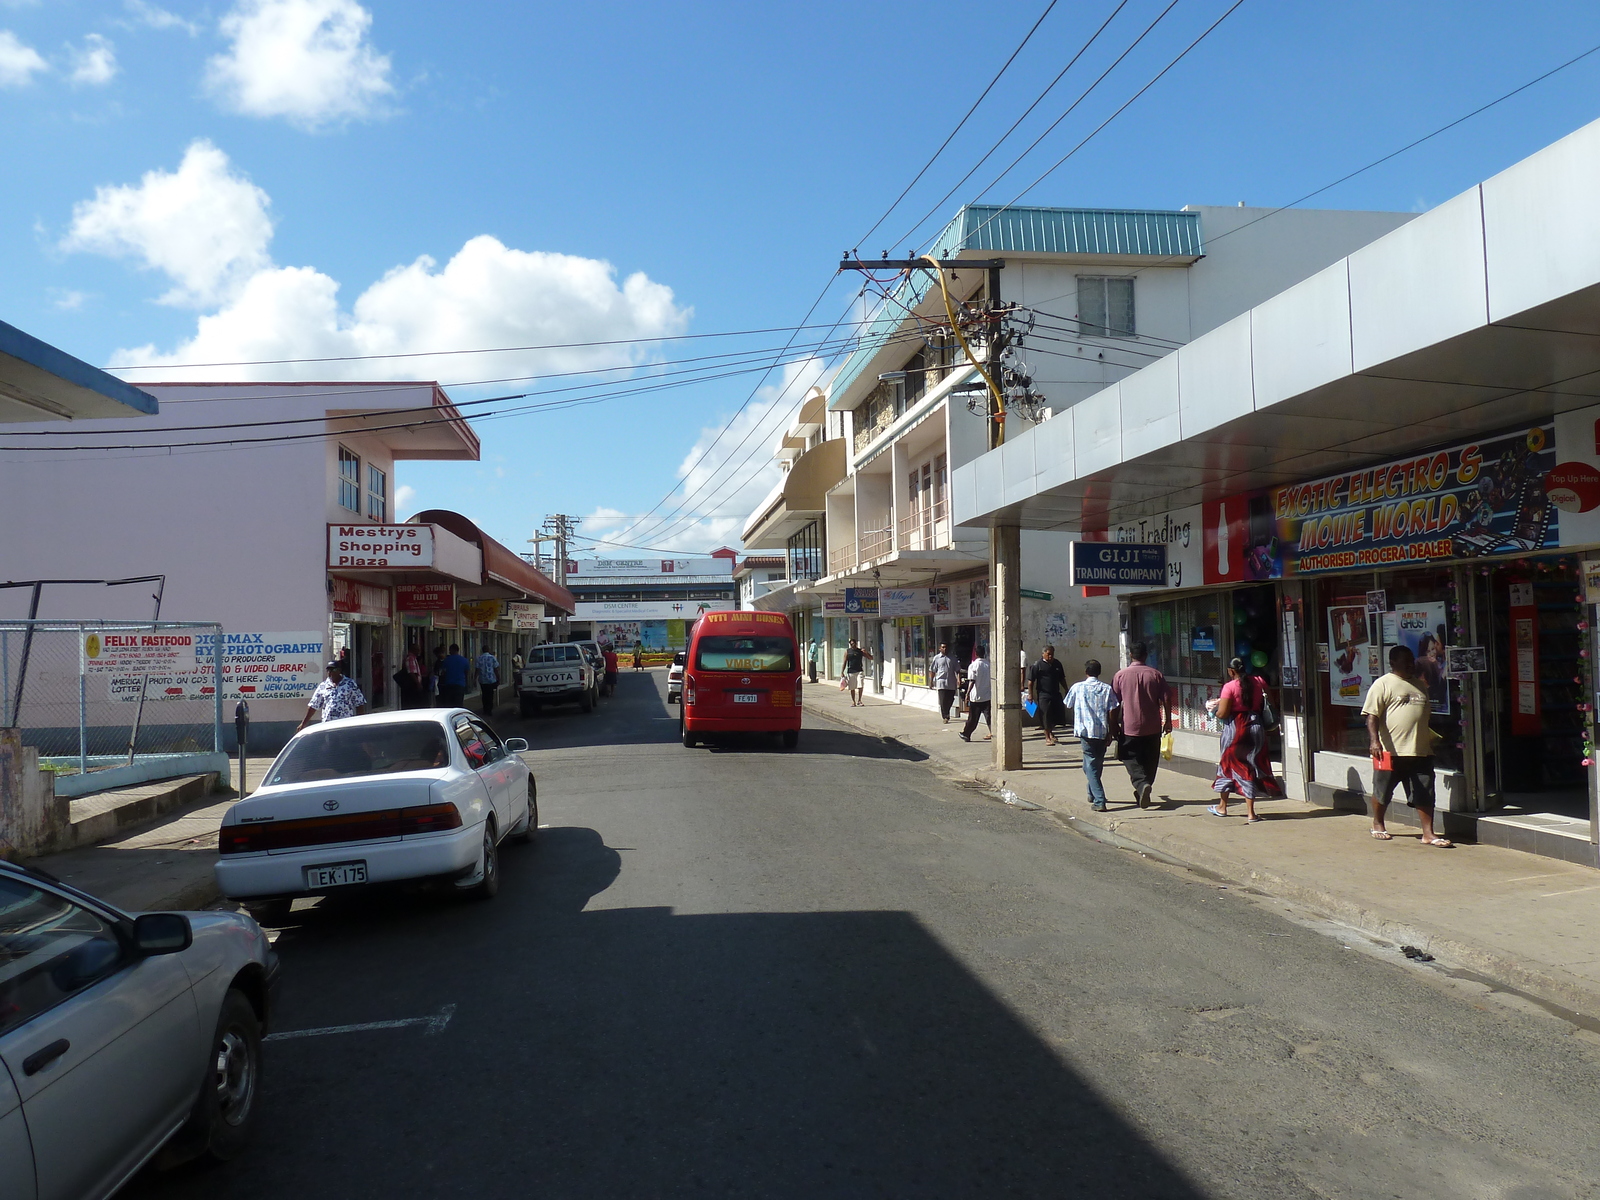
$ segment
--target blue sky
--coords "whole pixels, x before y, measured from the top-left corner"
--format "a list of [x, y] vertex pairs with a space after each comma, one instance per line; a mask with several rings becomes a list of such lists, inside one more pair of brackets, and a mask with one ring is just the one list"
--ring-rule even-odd
[[[647, 4], [429, 3], [382, 0], [0, 0], [0, 317], [95, 363], [210, 362], [638, 339], [635, 346], [262, 368], [204, 368], [187, 376], [436, 377], [460, 400], [575, 382], [550, 373], [740, 351], [739, 364], [780, 347], [786, 334], [652, 343], [651, 337], [794, 326], [829, 279], [841, 249], [900, 250], [925, 239], [1049, 123], [1171, 0], [1129, 0], [1098, 42], [997, 155], [920, 229], [912, 225], [984, 153], [1117, 4], [1060, 1], [967, 125], [878, 233], [861, 240], [1009, 55], [1047, 1], [976, 8], [968, 3]], [[1245, 2], [1198, 48], [1026, 199], [1070, 206], [1178, 207], [1188, 203], [1282, 205], [1469, 111], [1600, 41], [1600, 9], [1591, 4]], [[455, 507], [516, 547], [550, 511], [583, 515], [583, 532], [688, 552], [728, 542], [773, 478], [768, 448], [790, 405], [777, 384], [804, 385], [819, 368], [802, 362], [774, 373], [719, 445], [706, 447], [761, 381], [748, 373], [578, 407], [481, 421], [481, 464], [404, 464], [407, 507]], [[1600, 53], [1504, 104], [1317, 199], [1322, 207], [1415, 210], [1433, 205], [1600, 115]], [[1090, 98], [984, 199], [1006, 202], [1129, 97], [1229, 6], [1230, 0], [1181, 0]], [[827, 324], [846, 310], [854, 290], [838, 280], [811, 320]], [[472, 381], [537, 375], [546, 382], [470, 386]], [[676, 494], [641, 526], [631, 523], [676, 487]]]

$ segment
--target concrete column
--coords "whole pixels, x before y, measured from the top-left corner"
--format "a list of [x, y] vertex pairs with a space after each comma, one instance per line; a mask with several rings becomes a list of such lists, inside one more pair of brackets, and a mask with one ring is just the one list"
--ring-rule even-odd
[[1022, 766], [1022, 721], [1019, 661], [1021, 649], [1020, 588], [1021, 530], [1017, 525], [992, 527], [990, 539], [991, 661], [993, 674], [995, 766], [1001, 770], [1015, 770]]

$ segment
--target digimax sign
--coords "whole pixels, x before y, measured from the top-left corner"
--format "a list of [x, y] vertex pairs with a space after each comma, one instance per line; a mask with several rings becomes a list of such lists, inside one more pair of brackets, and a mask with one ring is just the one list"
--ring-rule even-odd
[[429, 525], [329, 524], [327, 567], [345, 569], [409, 570], [432, 567], [434, 560], [434, 531]]

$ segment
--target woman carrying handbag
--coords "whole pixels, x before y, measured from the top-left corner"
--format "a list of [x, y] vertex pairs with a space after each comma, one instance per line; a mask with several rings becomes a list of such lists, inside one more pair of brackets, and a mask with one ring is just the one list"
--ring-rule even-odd
[[1230, 793], [1236, 792], [1243, 797], [1246, 807], [1246, 823], [1259, 823], [1262, 819], [1255, 812], [1254, 803], [1259, 795], [1282, 792], [1272, 773], [1268, 749], [1268, 733], [1277, 723], [1267, 699], [1265, 681], [1255, 673], [1244, 659], [1235, 656], [1229, 663], [1229, 680], [1215, 704], [1215, 715], [1221, 727], [1221, 756], [1213, 788], [1219, 795], [1218, 803], [1207, 809], [1213, 815], [1226, 818]]

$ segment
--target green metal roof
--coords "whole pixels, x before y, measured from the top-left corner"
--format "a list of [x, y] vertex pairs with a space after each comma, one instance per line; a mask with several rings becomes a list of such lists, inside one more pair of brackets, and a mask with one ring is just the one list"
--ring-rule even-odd
[[1108, 210], [966, 205], [932, 243], [937, 257], [950, 257], [964, 250], [1004, 253], [1050, 253], [1079, 255], [1166, 256], [1194, 259], [1203, 255], [1199, 212], [1161, 210]]
[[[933, 242], [931, 254], [947, 259], [967, 250], [994, 253], [1167, 257], [1180, 261], [1197, 259], [1203, 255], [1199, 213], [1167, 210], [1109, 210], [965, 205]], [[916, 272], [898, 284], [893, 300], [880, 306], [829, 388], [829, 407], [837, 408], [836, 399], [843, 396], [934, 283], [929, 272]]]

